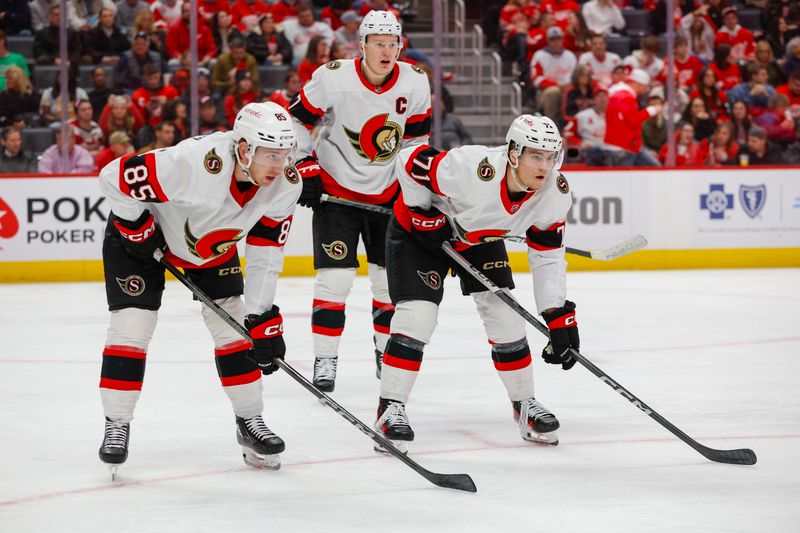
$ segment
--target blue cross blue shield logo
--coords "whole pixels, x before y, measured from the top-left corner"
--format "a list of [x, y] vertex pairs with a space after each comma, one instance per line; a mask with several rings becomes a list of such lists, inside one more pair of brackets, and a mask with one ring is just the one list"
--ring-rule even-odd
[[739, 192], [739, 198], [741, 206], [747, 215], [751, 218], [755, 218], [761, 211], [764, 207], [766, 202], [766, 184], [762, 184], [756, 186], [740, 185]]
[[709, 210], [709, 219], [724, 219], [725, 211], [733, 208], [733, 194], [725, 193], [724, 184], [710, 184], [709, 189], [709, 193], [705, 194], [701, 194], [700, 208], [704, 210]]

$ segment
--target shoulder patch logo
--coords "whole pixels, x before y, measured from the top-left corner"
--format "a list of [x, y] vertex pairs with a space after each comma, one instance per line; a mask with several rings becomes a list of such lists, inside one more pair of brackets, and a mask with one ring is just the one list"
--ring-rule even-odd
[[556, 181], [557, 188], [564, 194], [567, 194], [569, 191], [569, 185], [566, 179], [563, 174], [559, 174], [559, 175]]
[[342, 63], [338, 60], [334, 60], [332, 61], [331, 61], [326, 64], [326, 68], [330, 70], [336, 70], [340, 68]]
[[439, 273], [433, 270], [432, 271], [424, 272], [417, 270], [417, 273], [425, 285], [434, 290], [441, 288], [442, 283], [442, 279]]
[[389, 113], [373, 116], [363, 124], [360, 131], [354, 131], [342, 126], [353, 148], [359, 156], [373, 162], [382, 163], [391, 160], [400, 148], [402, 139], [402, 128], [395, 122], [388, 120]]
[[204, 156], [204, 167], [206, 171], [214, 175], [219, 174], [222, 169], [222, 159], [216, 152], [213, 148]]
[[286, 178], [289, 183], [294, 184], [292, 185], [299, 183], [300, 177], [299, 179], [299, 174], [296, 168], [292, 165], [287, 165], [284, 169], [284, 174]]
[[493, 179], [496, 175], [496, 171], [494, 167], [488, 161], [488, 157], [485, 157], [479, 164], [477, 171], [478, 178], [483, 181], [487, 182]]
[[341, 260], [345, 258], [348, 252], [347, 245], [343, 241], [337, 240], [329, 244], [321, 243], [323, 249], [328, 256], [335, 260]]
[[123, 292], [129, 296], [136, 297], [142, 294], [145, 289], [145, 283], [142, 277], [136, 275], [132, 275], [125, 278], [116, 278], [117, 283]]
[[425, 73], [422, 69], [415, 65], [411, 65], [412, 69], [416, 72], [420, 74], [425, 74]]

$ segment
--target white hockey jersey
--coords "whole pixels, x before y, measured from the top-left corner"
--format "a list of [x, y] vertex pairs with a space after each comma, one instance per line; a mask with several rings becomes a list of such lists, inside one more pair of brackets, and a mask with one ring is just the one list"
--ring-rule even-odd
[[388, 80], [381, 87], [370, 84], [361, 71], [361, 57], [351, 60], [335, 60], [316, 70], [311, 79], [301, 90], [289, 110], [295, 118], [299, 144], [299, 158], [309, 155], [312, 151], [309, 132], [321, 119], [322, 125], [313, 150], [321, 168], [321, 177], [324, 189], [329, 194], [371, 204], [382, 204], [392, 200], [398, 188], [392, 162], [401, 147], [426, 143], [430, 133], [431, 115], [430, 88], [426, 74], [416, 66], [403, 62], [397, 62]]
[[136, 220], [146, 209], [151, 212], [162, 231], [169, 249], [167, 256], [177, 267], [200, 268], [220, 265], [234, 256], [237, 242], [245, 238], [247, 259], [245, 293], [247, 314], [260, 314], [273, 305], [278, 273], [282, 270], [283, 250], [291, 224], [293, 211], [302, 188], [297, 170], [289, 166], [269, 186], [238, 186], [233, 174], [235, 160], [233, 132], [219, 132], [207, 136], [190, 138], [173, 147], [121, 157], [104, 167], [100, 173], [100, 187], [116, 216], [131, 221]]
[[443, 153], [424, 145], [401, 150], [396, 165], [396, 170], [402, 190], [402, 198], [394, 205], [395, 216], [401, 225], [411, 232], [411, 221], [407, 206], [416, 206], [426, 209], [433, 206], [446, 215], [457, 239], [456, 249], [513, 236], [525, 237], [528, 248], [528, 258], [533, 277], [536, 304], [540, 313], [549, 307], [563, 307], [566, 295], [566, 265], [562, 243], [566, 218], [572, 203], [568, 182], [558, 171], [551, 172], [542, 188], [513, 200], [508, 193], [506, 170], [506, 147], [464, 146]]

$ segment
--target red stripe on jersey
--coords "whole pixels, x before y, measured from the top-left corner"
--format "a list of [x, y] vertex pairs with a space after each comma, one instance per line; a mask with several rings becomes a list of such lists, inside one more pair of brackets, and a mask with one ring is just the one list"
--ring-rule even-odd
[[398, 64], [396, 62], [391, 74], [391, 77], [381, 85], [377, 86], [370, 83], [363, 74], [361, 67], [361, 58], [355, 58], [354, 65], [356, 71], [359, 79], [364, 87], [376, 94], [382, 95], [386, 93], [395, 85], [399, 78], [399, 73], [400, 69]]
[[326, 171], [320, 167], [320, 177], [326, 193], [330, 195], [373, 205], [379, 205], [386, 204], [392, 200], [396, 195], [400, 185], [395, 181], [386, 189], [382, 193], [376, 194], [365, 194], [354, 191], [340, 184]]
[[266, 216], [262, 216], [259, 220], [259, 223], [269, 228], [272, 228], [276, 226], [282, 222], [283, 221], [277, 221]]
[[299, 92], [299, 100], [304, 108], [309, 112], [320, 117], [324, 115], [325, 111], [311, 104], [307, 97], [303, 88], [301, 88]]
[[400, 195], [394, 205], [393, 211], [396, 219], [402, 228], [406, 230], [409, 234], [412, 230], [412, 227], [409, 210], [405, 203], [401, 191]]
[[238, 186], [234, 174], [231, 177], [230, 191], [231, 195], [238, 205], [242, 208], [257, 194], [259, 187], [254, 185], [244, 191], [241, 191]]
[[432, 112], [431, 108], [428, 108], [425, 113], [422, 114], [412, 115], [406, 120], [406, 124], [413, 123], [422, 122], [427, 118], [431, 117]]
[[135, 359], [146, 359], [146, 351], [136, 347], [116, 345], [109, 345], [104, 348], [102, 355], [132, 358]]
[[247, 236], [245, 240], [246, 244], [254, 246], [265, 247], [283, 247], [285, 243], [278, 243], [270, 239], [259, 237], [251, 236]]
[[509, 196], [508, 185], [508, 176], [505, 175], [500, 185], [500, 192], [501, 200], [505, 210], [512, 215], [519, 211], [522, 205], [534, 195], [536, 191], [529, 191], [520, 201], [512, 201]]
[[220, 377], [220, 380], [223, 387], [228, 387], [232, 386], [248, 384], [256, 381], [260, 379], [262, 373], [261, 370], [254, 370], [252, 371], [241, 375], [229, 377]]
[[432, 190], [438, 195], [445, 196], [438, 185], [438, 181], [436, 175], [439, 164], [447, 152], [440, 152], [435, 156], [431, 157], [426, 161], [417, 162], [418, 166], [423, 168], [427, 168], [425, 176], [420, 179], [421, 177], [413, 173], [413, 169], [414, 163], [417, 157], [423, 150], [431, 148], [429, 145], [422, 145], [415, 149], [405, 166], [406, 173], [419, 184], [425, 186], [423, 182], [425, 177], [430, 182]]
[[219, 357], [228, 355], [252, 348], [252, 344], [246, 340], [238, 340], [219, 347], [215, 347], [214, 354]]
[[122, 193], [137, 200], [145, 202], [165, 202], [169, 201], [162, 188], [157, 177], [155, 157], [154, 153], [148, 152], [144, 154], [130, 154], [122, 157], [119, 164], [119, 188]]
[[236, 246], [233, 246], [222, 255], [201, 265], [197, 265], [176, 256], [168, 249], [164, 256], [175, 266], [184, 269], [199, 269], [215, 267], [220, 265], [228, 261], [236, 254], [237, 250]]
[[[561, 247], [561, 243], [559, 246], [548, 246], [541, 243], [534, 242], [526, 232], [526, 243], [528, 247], [538, 251], [544, 251], [557, 249]], [[560, 227], [563, 228], [565, 223], [562, 221], [554, 224], [544, 230], [531, 226], [528, 231], [531, 232], [536, 233], [557, 232]]]
[[316, 325], [312, 323], [312, 333], [326, 336], [337, 337], [341, 336], [344, 328], [330, 328]]
[[529, 353], [527, 356], [521, 359], [514, 361], [504, 363], [502, 362], [494, 361], [494, 365], [497, 371], [510, 371], [522, 369], [526, 367], [531, 364], [531, 357]]
[[375, 333], [376, 332], [386, 334], [390, 334], [390, 327], [388, 326], [383, 326], [376, 323], [373, 323]]
[[142, 387], [142, 381], [133, 381], [121, 380], [106, 378], [101, 378], [99, 387], [102, 388], [114, 390], [135, 391], [141, 391]]
[[324, 309], [338, 311], [345, 311], [345, 302], [335, 302], [322, 300], [318, 299], [314, 299], [312, 305], [313, 309]]
[[406, 370], [418, 372], [421, 367], [421, 361], [413, 361], [396, 357], [388, 353], [385, 353], [383, 359], [383, 364], [389, 366]]

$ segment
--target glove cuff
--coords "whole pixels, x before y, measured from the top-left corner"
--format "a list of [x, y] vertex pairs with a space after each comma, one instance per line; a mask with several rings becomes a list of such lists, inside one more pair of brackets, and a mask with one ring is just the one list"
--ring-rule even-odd
[[[145, 241], [154, 235], [156, 231], [156, 223], [152, 214], [145, 212], [137, 221], [131, 222], [115, 217], [114, 221], [114, 225], [120, 233], [123, 238], [134, 243], [140, 243]], [[140, 225], [131, 227], [135, 224]]]
[[434, 231], [443, 227], [447, 224], [446, 216], [435, 208], [434, 208], [421, 212], [413, 209], [409, 209], [409, 216], [413, 229], [420, 231]]

